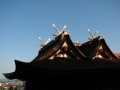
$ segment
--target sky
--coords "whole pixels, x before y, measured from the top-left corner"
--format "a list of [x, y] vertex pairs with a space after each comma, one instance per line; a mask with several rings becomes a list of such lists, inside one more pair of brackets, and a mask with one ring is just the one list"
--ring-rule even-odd
[[45, 41], [49, 38], [53, 39], [54, 38], [53, 34], [57, 32], [53, 29], [52, 24], [55, 24], [58, 28], [62, 29], [65, 24], [73, 42], [79, 41], [81, 43], [88, 41], [89, 34], [87, 31], [88, 27], [92, 32], [100, 31], [99, 32], [96, 36], [103, 35], [106, 42], [113, 52], [117, 52], [120, 53], [120, 44], [119, 40], [120, 36], [120, 0], [0, 0], [0, 78], [6, 78], [1, 74], [3, 73], [7, 73], [12, 72], [15, 70], [15, 66], [14, 59], [19, 60], [25, 62], [29, 62], [33, 60], [37, 55], [41, 47], [40, 46], [40, 42], [37, 37], [40, 37]]

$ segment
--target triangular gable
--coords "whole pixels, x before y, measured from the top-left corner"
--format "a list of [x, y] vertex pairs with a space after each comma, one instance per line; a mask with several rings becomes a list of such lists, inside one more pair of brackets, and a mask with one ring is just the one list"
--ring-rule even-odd
[[111, 50], [108, 46], [103, 37], [102, 39], [101, 37], [100, 42], [99, 48], [98, 48], [96, 53], [94, 54], [96, 54], [95, 58], [96, 56], [102, 58], [107, 59], [112, 62], [117, 62], [119, 58], [119, 57], [116, 56]]
[[[68, 33], [69, 32], [63, 31], [60, 35], [55, 38], [55, 40], [53, 40], [50, 42], [44, 47], [40, 50], [38, 56], [31, 62], [35, 62], [45, 60], [54, 60], [55, 58], [60, 56], [60, 52], [61, 54], [61, 58], [63, 54], [63, 58], [67, 57], [67, 55], [69, 59], [69, 57], [72, 58], [79, 60], [85, 58], [85, 56], [81, 51], [76, 48], [72, 42]], [[64, 49], [67, 48], [67, 51], [64, 51], [63, 53], [62, 49]]]
[[98, 39], [101, 37], [98, 37], [96, 38], [91, 41], [86, 42], [80, 45], [81, 46], [75, 46], [86, 55], [86, 57], [90, 59], [94, 56], [93, 53], [95, 53], [97, 49], [98, 48], [100, 43]]
[[116, 59], [118, 59], [118, 58], [110, 49], [106, 43], [103, 37], [101, 36], [100, 36], [96, 38], [91, 41], [89, 41], [85, 43], [78, 47], [86, 56], [90, 59], [100, 58], [108, 60], [113, 61]]

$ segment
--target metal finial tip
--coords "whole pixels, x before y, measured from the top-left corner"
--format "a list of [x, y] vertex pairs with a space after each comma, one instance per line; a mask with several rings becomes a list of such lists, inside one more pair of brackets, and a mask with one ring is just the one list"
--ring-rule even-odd
[[53, 27], [55, 27], [55, 24], [52, 24]]
[[90, 31], [89, 27], [88, 30], [89, 31]]

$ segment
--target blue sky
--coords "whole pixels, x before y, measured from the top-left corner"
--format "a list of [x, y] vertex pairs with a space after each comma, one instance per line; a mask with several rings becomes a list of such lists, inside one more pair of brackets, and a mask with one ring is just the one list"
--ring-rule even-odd
[[108, 45], [114, 53], [115, 52], [120, 52], [120, 44], [119, 40], [120, 36], [120, 0], [0, 0], [0, 78], [4, 78], [2, 74], [2, 73], [11, 72], [15, 70], [15, 68], [14, 59], [21, 60], [19, 61], [29, 62], [33, 60], [37, 55], [40, 48], [40, 43], [38, 39], [39, 36], [45, 40], [49, 38], [53, 39], [54, 37], [51, 35], [56, 32], [53, 30], [52, 25], [53, 23], [60, 28], [61, 28], [65, 25], [67, 25], [67, 29], [70, 33], [71, 37], [73, 41], [78, 41], [82, 43], [87, 41], [89, 36], [88, 32], [87, 31], [88, 27], [93, 33], [97, 30], [100, 32], [96, 35], [103, 35]]

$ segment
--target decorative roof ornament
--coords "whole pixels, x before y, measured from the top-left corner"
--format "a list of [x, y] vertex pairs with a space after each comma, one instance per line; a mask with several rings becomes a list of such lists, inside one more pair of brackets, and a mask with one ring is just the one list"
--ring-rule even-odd
[[81, 46], [81, 42], [80, 44], [78, 40], [73, 44], [76, 46]]
[[88, 29], [88, 31], [90, 35], [90, 37], [88, 38], [90, 41], [94, 39], [95, 37], [96, 39], [96, 35], [98, 32], [98, 30], [94, 33], [89, 30], [91, 29]]
[[57, 33], [52, 35], [56, 36], [60, 35], [63, 31], [65, 31], [67, 27], [65, 24], [64, 26], [61, 30], [54, 24], [52, 24], [52, 25], [55, 31], [56, 29]]
[[39, 39], [41, 43], [40, 46], [43, 47], [50, 41], [50, 39], [49, 37], [47, 41], [45, 41], [40, 37], [37, 38]]

